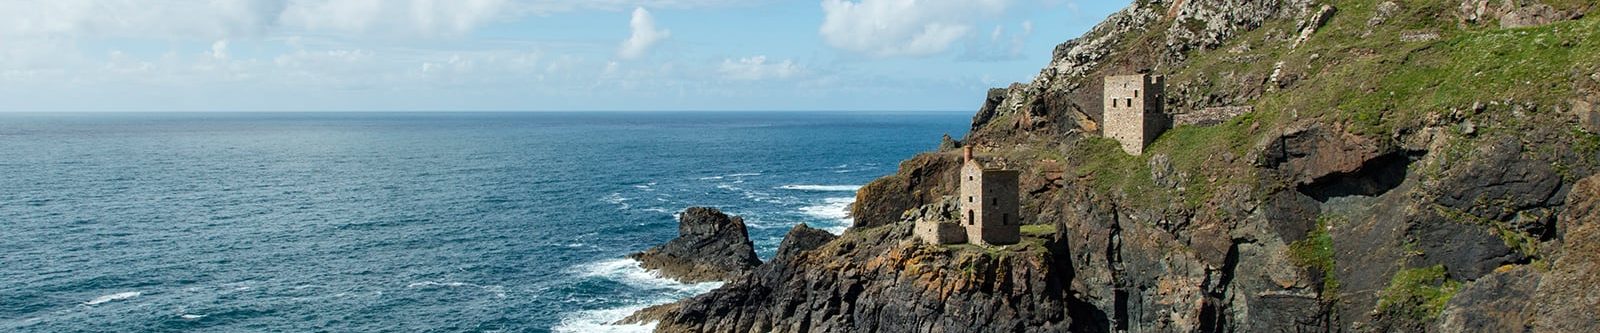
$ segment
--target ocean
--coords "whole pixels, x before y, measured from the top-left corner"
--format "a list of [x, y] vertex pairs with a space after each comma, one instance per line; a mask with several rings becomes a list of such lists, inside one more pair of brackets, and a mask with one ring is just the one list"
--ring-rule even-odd
[[0, 113], [0, 332], [280, 331], [523, 332], [649, 331], [650, 327], [609, 325], [634, 310], [708, 291], [718, 284], [684, 284], [656, 277], [623, 257], [676, 237], [675, 213], [691, 206], [710, 206], [744, 217], [761, 258], [770, 258], [787, 229], [802, 222], [839, 233], [850, 223], [845, 212], [859, 186], [894, 171], [899, 161], [936, 148], [941, 135], [963, 136], [971, 113], [935, 112], [603, 112], [591, 113]]

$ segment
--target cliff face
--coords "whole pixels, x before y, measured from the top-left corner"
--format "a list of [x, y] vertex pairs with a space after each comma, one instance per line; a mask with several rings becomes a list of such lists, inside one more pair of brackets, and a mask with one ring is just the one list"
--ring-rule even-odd
[[[1137, 332], [1300, 331], [1594, 331], [1600, 282], [1588, 277], [1597, 266], [1595, 198], [1600, 166], [1600, 112], [1600, 18], [1586, 17], [1596, 3], [1558, 0], [1298, 1], [1138, 1], [1079, 38], [1058, 46], [1050, 63], [1034, 81], [991, 91], [962, 143], [1022, 172], [1023, 217], [1032, 232], [1021, 247], [921, 246], [909, 234], [911, 217], [955, 191], [959, 157], [949, 151], [920, 155], [859, 191], [855, 226], [838, 240], [768, 263], [706, 295], [680, 302], [658, 315], [661, 331], [1133, 331]], [[1166, 132], [1140, 156], [1128, 156], [1112, 141], [1100, 137], [1102, 76], [1137, 72], [1166, 76], [1166, 110], [1198, 120]]]

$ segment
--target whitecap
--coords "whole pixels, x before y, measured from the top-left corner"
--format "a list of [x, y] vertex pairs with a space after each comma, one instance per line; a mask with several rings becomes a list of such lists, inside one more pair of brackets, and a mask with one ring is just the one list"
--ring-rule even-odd
[[555, 332], [575, 332], [640, 333], [652, 332], [656, 326], [655, 322], [635, 325], [617, 324], [614, 323], [650, 305], [636, 305], [609, 309], [578, 311], [563, 317], [558, 325], [550, 329]]
[[863, 186], [859, 185], [810, 185], [803, 184], [799, 185], [784, 185], [777, 188], [788, 190], [806, 191], [847, 192], [853, 192], [858, 190]]
[[91, 306], [110, 302], [130, 299], [136, 297], [141, 296], [143, 292], [135, 291], [130, 292], [124, 292], [99, 296], [82, 304]]
[[630, 198], [623, 197], [621, 193], [612, 193], [601, 200], [606, 202], [619, 205], [619, 209], [625, 210], [632, 206], [626, 202], [632, 199]]
[[658, 273], [644, 269], [636, 259], [621, 258], [602, 261], [576, 267], [576, 275], [583, 277], [596, 277], [616, 281], [636, 288], [652, 290], [666, 290], [682, 292], [698, 293], [708, 291], [720, 286], [721, 282], [712, 282], [689, 284], [662, 277]]
[[834, 198], [825, 198], [821, 203], [800, 208], [801, 213], [814, 217], [824, 219], [834, 224], [823, 224], [819, 226], [824, 229], [837, 234], [841, 234], [852, 222], [849, 211], [849, 207], [856, 199], [852, 197], [838, 197]]
[[181, 317], [179, 318], [186, 320], [197, 320], [205, 317], [208, 315], [192, 314], [184, 314], [179, 316]]
[[731, 174], [725, 176], [727, 177], [747, 177], [760, 176], [763, 174], [761, 173], [734, 173], [736, 174]]
[[656, 297], [642, 299], [625, 306], [603, 309], [576, 311], [565, 315], [557, 326], [551, 328], [556, 332], [651, 332], [656, 327], [655, 323], [629, 325], [619, 325], [615, 323], [638, 311], [647, 307], [666, 303], [707, 292], [721, 286], [722, 282], [713, 282], [689, 284], [665, 278], [656, 273], [643, 269], [637, 260], [623, 258], [601, 261], [572, 268], [576, 275], [583, 278], [599, 278], [619, 282], [635, 288], [653, 291]]
[[505, 298], [506, 294], [503, 286], [495, 285], [483, 285], [461, 282], [445, 282], [423, 281], [409, 284], [405, 288], [435, 288], [446, 287], [450, 288], [463, 287], [471, 287], [481, 289], [494, 295], [498, 298]]

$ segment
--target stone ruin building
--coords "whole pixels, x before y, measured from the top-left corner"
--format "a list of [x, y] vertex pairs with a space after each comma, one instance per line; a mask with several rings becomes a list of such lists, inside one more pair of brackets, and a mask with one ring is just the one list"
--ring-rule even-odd
[[1006, 245], [1019, 243], [1021, 227], [1019, 185], [1020, 171], [988, 168], [974, 156], [972, 147], [964, 147], [964, 162], [960, 175], [960, 190], [957, 199], [958, 221], [926, 220], [918, 221], [915, 230], [916, 235], [924, 241], [934, 244], [953, 244], [968, 243], [992, 245]]
[[1138, 75], [1109, 76], [1105, 78], [1104, 94], [1103, 135], [1119, 142], [1124, 150], [1131, 155], [1141, 155], [1146, 147], [1171, 126], [1171, 122], [1163, 111], [1164, 77], [1139, 73]]

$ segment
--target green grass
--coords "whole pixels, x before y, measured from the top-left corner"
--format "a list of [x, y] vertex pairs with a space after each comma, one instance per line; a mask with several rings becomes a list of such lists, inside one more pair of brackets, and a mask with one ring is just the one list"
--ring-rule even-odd
[[1430, 321], [1436, 319], [1444, 309], [1446, 304], [1460, 289], [1462, 283], [1447, 278], [1445, 269], [1441, 264], [1432, 267], [1403, 269], [1394, 275], [1389, 286], [1381, 292], [1377, 311], [1419, 321]]
[[1034, 237], [1048, 237], [1054, 235], [1057, 230], [1055, 224], [1038, 224], [1034, 225], [1025, 225], [1020, 227], [1020, 231], [1023, 236]]
[[1339, 282], [1336, 276], [1336, 265], [1334, 254], [1333, 240], [1328, 228], [1342, 222], [1344, 218], [1331, 215], [1325, 215], [1318, 219], [1317, 225], [1307, 233], [1306, 238], [1290, 244], [1288, 253], [1291, 259], [1296, 265], [1317, 270], [1323, 274], [1322, 279], [1323, 286], [1321, 292], [1322, 297], [1326, 300], [1335, 300], [1338, 293]]

